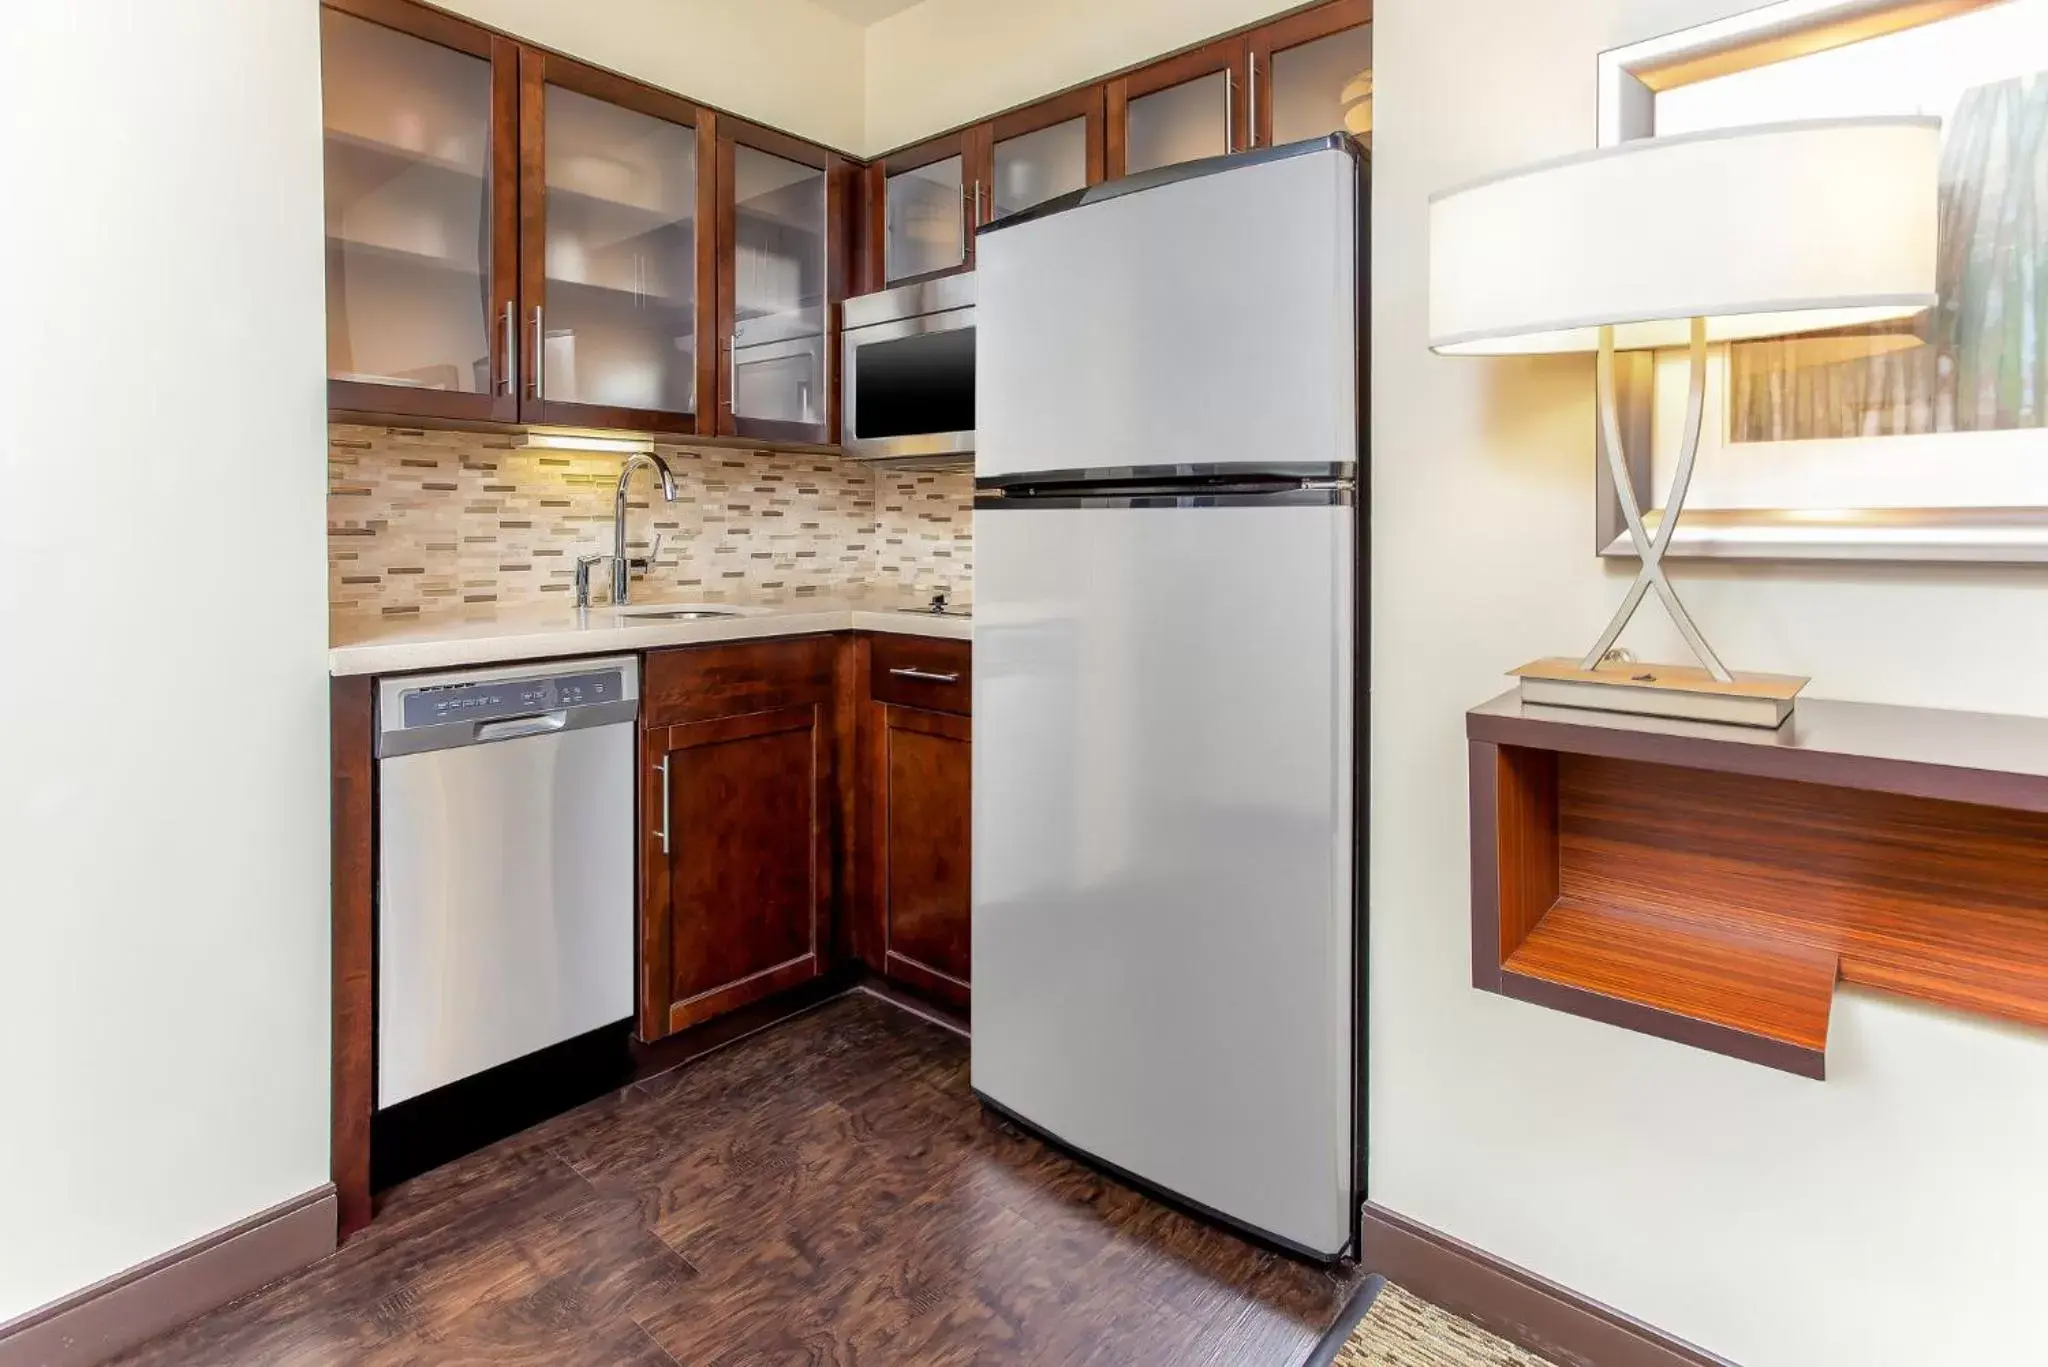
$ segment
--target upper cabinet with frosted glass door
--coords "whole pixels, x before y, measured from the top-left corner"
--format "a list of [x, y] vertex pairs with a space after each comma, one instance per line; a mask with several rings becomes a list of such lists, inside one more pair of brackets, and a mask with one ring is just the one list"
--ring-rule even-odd
[[854, 188], [854, 165], [844, 158], [782, 134], [727, 116], [717, 116], [718, 328], [723, 356], [717, 370], [717, 434], [825, 444], [836, 440], [838, 418], [833, 366], [837, 348], [833, 306], [846, 295], [849, 264], [846, 227]]
[[1112, 78], [1106, 83], [1108, 176], [1115, 178], [1184, 162], [1340, 132], [1370, 131], [1372, 0], [1330, 0]]
[[1242, 34], [1209, 43], [1110, 80], [1106, 85], [1107, 171], [1112, 179], [1171, 165], [1241, 151], [1249, 146], [1248, 113], [1247, 41]]
[[517, 45], [448, 16], [394, 0], [336, 0], [321, 10], [323, 83], [328, 360], [330, 403], [335, 409], [459, 420], [512, 421], [519, 417], [516, 306], [518, 237], [516, 159]]
[[870, 287], [894, 286], [972, 267], [972, 235], [989, 197], [986, 170], [989, 126], [984, 123], [888, 154], [867, 168], [867, 192], [874, 231], [870, 246]]
[[696, 416], [715, 391], [713, 181], [707, 170], [715, 156], [715, 130], [707, 112], [680, 98], [534, 48], [521, 51], [520, 154], [522, 421], [690, 434], [710, 430]]
[[971, 127], [892, 153], [867, 168], [868, 249], [864, 280], [871, 290], [972, 268], [974, 261], [974, 233], [980, 226], [1105, 179], [1105, 127], [1102, 85], [1075, 89]]
[[1078, 89], [997, 118], [990, 124], [989, 159], [981, 224], [986, 224], [1102, 181], [1105, 177], [1104, 94], [1100, 84]]
[[1279, 19], [1251, 32], [1249, 46], [1250, 129], [1255, 147], [1279, 145], [1338, 132], [1350, 133], [1370, 148], [1372, 108], [1372, 0], [1335, 0], [1328, 4]]

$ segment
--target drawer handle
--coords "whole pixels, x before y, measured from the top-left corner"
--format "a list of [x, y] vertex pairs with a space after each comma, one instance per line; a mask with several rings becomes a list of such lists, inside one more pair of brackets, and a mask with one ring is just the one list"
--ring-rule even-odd
[[891, 676], [924, 682], [942, 684], [958, 684], [960, 677], [959, 673], [937, 673], [910, 667], [899, 667], [889, 670]]

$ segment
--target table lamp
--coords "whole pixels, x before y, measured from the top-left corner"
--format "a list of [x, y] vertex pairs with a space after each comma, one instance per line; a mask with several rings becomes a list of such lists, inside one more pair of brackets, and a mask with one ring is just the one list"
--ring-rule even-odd
[[[1511, 170], [1440, 192], [1429, 200], [1430, 346], [1439, 354], [1488, 356], [1594, 352], [1601, 441], [1641, 567], [1615, 616], [1582, 658], [1537, 660], [1516, 670], [1525, 701], [1775, 727], [1789, 716], [1804, 677], [1730, 673], [1685, 609], [1662, 567], [1693, 473], [1703, 418], [1707, 345], [1861, 326], [1914, 316], [1936, 303], [1939, 119], [1889, 115], [1780, 123], [1642, 140]], [[1669, 497], [1651, 536], [1627, 468], [1616, 405], [1615, 351], [1689, 346], [1691, 389]], [[1655, 590], [1700, 666], [1638, 665], [1611, 648], [1649, 590]]]

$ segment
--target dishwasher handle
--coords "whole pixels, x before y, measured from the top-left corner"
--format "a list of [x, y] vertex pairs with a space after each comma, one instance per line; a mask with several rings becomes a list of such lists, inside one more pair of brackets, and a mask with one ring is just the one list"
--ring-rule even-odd
[[568, 724], [568, 713], [564, 710], [556, 710], [534, 716], [483, 722], [476, 724], [473, 739], [478, 742], [498, 741], [561, 732]]

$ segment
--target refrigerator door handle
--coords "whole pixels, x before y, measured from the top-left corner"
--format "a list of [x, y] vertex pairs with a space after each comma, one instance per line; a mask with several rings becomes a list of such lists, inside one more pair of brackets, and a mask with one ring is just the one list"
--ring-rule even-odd
[[981, 511], [1041, 509], [1144, 509], [1148, 508], [1213, 509], [1256, 507], [1348, 507], [1356, 502], [1355, 486], [1349, 481], [1300, 481], [1272, 487], [1263, 486], [1213, 487], [1161, 485], [1141, 486], [1089, 486], [1015, 487], [977, 492], [973, 507]]

